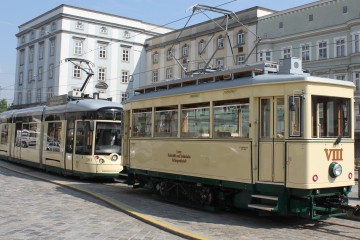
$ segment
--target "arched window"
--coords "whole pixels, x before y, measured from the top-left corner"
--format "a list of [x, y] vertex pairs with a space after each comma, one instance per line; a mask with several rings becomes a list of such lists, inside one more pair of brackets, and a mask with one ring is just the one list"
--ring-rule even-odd
[[173, 55], [172, 48], [169, 48], [167, 51], [167, 60], [172, 60], [173, 59]]
[[243, 45], [245, 42], [245, 34], [242, 30], [238, 32], [237, 39], [237, 44], [239, 45]]
[[153, 54], [153, 63], [155, 64], [159, 62], [159, 55], [157, 51]]
[[188, 57], [188, 52], [189, 48], [187, 44], [185, 44], [182, 48], [182, 57]]
[[201, 54], [205, 52], [205, 50], [206, 42], [202, 39], [201, 39], [198, 45], [198, 50], [200, 55]]
[[221, 35], [220, 35], [217, 40], [217, 44], [218, 48], [224, 48], [224, 37]]

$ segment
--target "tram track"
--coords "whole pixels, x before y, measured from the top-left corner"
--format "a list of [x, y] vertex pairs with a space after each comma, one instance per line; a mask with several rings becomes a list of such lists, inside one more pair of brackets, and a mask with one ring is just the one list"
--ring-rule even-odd
[[[0, 168], [1, 168], [20, 174], [33, 178], [51, 183], [77, 191], [95, 198], [109, 205], [133, 218], [137, 219], [145, 223], [172, 234], [186, 239], [197, 239], [202, 240], [207, 238], [191, 233], [187, 231], [171, 225], [165, 222], [156, 219], [145, 214], [139, 212], [129, 206], [126, 205], [95, 192], [72, 184], [67, 181], [55, 180], [42, 176], [34, 174], [0, 164]], [[112, 186], [105, 183], [101, 183], [107, 186]]]

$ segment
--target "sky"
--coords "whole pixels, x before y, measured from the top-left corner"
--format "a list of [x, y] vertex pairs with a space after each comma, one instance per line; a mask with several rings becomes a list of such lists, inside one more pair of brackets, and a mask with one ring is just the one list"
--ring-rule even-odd
[[[17, 38], [15, 36], [18, 32], [18, 26], [52, 9], [64, 4], [117, 15], [175, 29], [179, 29], [184, 27], [191, 13], [190, 8], [197, 4], [221, 8], [235, 12], [256, 6], [262, 7], [278, 11], [284, 10], [317, 1], [313, 0], [65, 0], [61, 1], [57, 0], [11, 0], [1, 2], [0, 15], [0, 28], [2, 33], [0, 39], [0, 99], [6, 99], [9, 104], [13, 101], [15, 79]], [[192, 18], [187, 26], [195, 24], [198, 22], [210, 20], [205, 15], [201, 14]], [[212, 17], [218, 17], [222, 15], [212, 15]]]

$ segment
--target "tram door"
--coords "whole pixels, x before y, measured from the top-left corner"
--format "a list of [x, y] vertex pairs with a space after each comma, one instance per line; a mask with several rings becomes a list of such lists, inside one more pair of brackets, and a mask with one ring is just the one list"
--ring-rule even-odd
[[285, 174], [285, 166], [284, 162], [285, 158], [285, 144], [284, 140], [285, 128], [285, 106], [284, 97], [269, 97], [260, 99], [260, 124], [259, 135], [260, 133], [259, 142], [259, 181], [266, 182], [272, 182], [283, 183]]

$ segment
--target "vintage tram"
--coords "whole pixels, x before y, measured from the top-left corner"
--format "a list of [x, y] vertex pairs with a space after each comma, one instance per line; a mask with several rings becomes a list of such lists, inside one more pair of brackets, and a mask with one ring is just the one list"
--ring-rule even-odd
[[347, 197], [354, 183], [354, 130], [353, 120], [354, 84], [351, 82], [311, 76], [303, 72], [301, 60], [293, 58], [282, 60], [279, 65], [272, 63], [266, 63], [163, 82], [139, 88], [136, 95], [124, 103], [124, 120], [123, 151], [124, 172], [128, 177], [127, 182], [135, 187], [143, 187], [151, 189], [160, 197], [166, 200], [204, 207], [252, 209], [267, 213], [283, 215], [293, 215], [317, 219], [344, 214], [349, 207]]
[[78, 176], [82, 178], [112, 178], [117, 177], [122, 169], [121, 150], [121, 125], [122, 109], [121, 105], [107, 100], [95, 99], [76, 99], [70, 102], [68, 94], [53, 98], [49, 101], [49, 105], [7, 111], [0, 115], [0, 158], [6, 160], [32, 166], [66, 175]]

